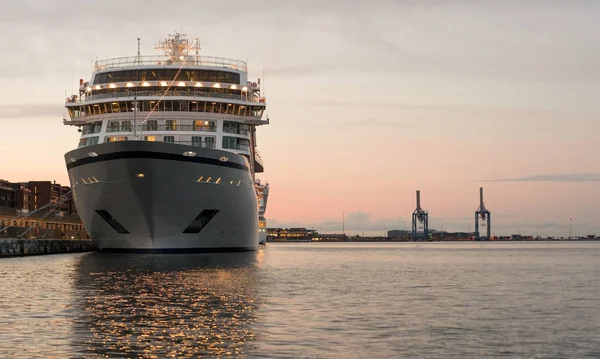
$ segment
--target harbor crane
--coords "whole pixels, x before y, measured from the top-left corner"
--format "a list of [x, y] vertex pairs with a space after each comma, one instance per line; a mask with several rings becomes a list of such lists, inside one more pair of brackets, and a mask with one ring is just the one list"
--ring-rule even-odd
[[[428, 239], [428, 213], [421, 208], [420, 199], [420, 192], [418, 189], [416, 192], [416, 208], [412, 215], [412, 239]], [[423, 223], [423, 233], [417, 233], [418, 224]]]
[[[485, 207], [483, 197], [483, 187], [480, 187], [480, 205], [475, 214], [475, 240], [491, 240], [491, 213]], [[480, 232], [480, 227], [487, 227], [487, 237], [481, 237]]]

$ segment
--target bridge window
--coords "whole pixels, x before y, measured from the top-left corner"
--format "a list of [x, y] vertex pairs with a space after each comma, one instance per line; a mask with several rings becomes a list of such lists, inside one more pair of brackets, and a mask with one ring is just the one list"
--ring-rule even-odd
[[164, 136], [163, 138], [163, 142], [168, 143], [174, 143], [175, 141], [175, 140], [174, 136]]
[[[172, 81], [177, 73], [177, 69], [155, 69], [151, 70], [131, 70], [111, 71], [97, 74], [94, 79], [94, 84], [99, 84], [116, 82], [139, 81]], [[181, 71], [177, 79], [179, 81], [202, 81], [226, 83], [236, 84], [240, 84], [240, 74], [234, 72], [190, 69], [186, 69]]]

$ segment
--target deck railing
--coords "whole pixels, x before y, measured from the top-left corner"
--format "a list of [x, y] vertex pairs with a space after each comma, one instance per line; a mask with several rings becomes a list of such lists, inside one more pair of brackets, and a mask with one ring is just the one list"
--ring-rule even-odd
[[117, 68], [149, 65], [174, 66], [200, 66], [226, 68], [244, 72], [248, 71], [247, 70], [246, 62], [228, 58], [204, 56], [188, 55], [182, 59], [178, 58], [170, 58], [163, 55], [153, 55], [149, 56], [142, 56], [120, 57], [100, 60], [95, 62], [94, 71], [99, 71], [113, 68]]
[[225, 99], [229, 99], [250, 102], [265, 103], [264, 97], [229, 94], [225, 93], [209, 92], [195, 89], [181, 90], [177, 90], [161, 91], [143, 90], [135, 92], [136, 91], [125, 91], [100, 94], [96, 94], [80, 97], [74, 100], [70, 98], [65, 102], [70, 103], [84, 103], [96, 100], [107, 99], [116, 99], [126, 97], [152, 97], [171, 96], [194, 97], [201, 97]]

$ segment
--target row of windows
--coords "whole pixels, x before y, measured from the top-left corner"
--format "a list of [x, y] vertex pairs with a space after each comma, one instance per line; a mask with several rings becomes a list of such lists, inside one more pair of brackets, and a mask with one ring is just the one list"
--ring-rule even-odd
[[[199, 112], [225, 114], [244, 116], [250, 116], [261, 117], [264, 110], [264, 106], [248, 106], [236, 104], [230, 104], [218, 102], [191, 101], [185, 100], [165, 100], [161, 101], [149, 100], [137, 101], [137, 109], [142, 112], [157, 111], [162, 111], [169, 112], [173, 111], [184, 112]], [[69, 114], [72, 118], [111, 113], [119, 113], [134, 112], [136, 105], [134, 101], [120, 101], [118, 102], [113, 102], [73, 107], [68, 107]]]
[[[187, 121], [167, 120], [159, 124], [159, 120], [147, 120], [145, 123], [141, 124], [141, 130], [146, 131], [199, 131], [216, 132], [217, 128], [216, 125], [216, 121], [197, 120]], [[119, 121], [113, 120], [115, 121], [109, 121], [107, 125], [106, 132], [132, 132], [132, 125], [130, 120]], [[185, 124], [181, 124], [182, 121]]]
[[[176, 140], [176, 136], [168, 135], [158, 136], [160, 135], [146, 135], [143, 140], [152, 142], [159, 141], [170, 143], [186, 144], [199, 147], [212, 148], [216, 148], [216, 138], [213, 136], [194, 136], [188, 137], [184, 136], [180, 136]], [[248, 152], [250, 147], [250, 143], [248, 139], [226, 136], [222, 137], [222, 149], [234, 149]], [[78, 147], [90, 146], [93, 145], [98, 144], [99, 137], [97, 136], [80, 139]], [[129, 136], [107, 136], [103, 139], [105, 143], [110, 142], [125, 141], [129, 140]]]
[[[94, 78], [94, 84], [131, 81], [173, 81], [179, 69], [148, 69], [146, 70], [135, 70], [113, 71], [97, 74]], [[194, 69], [183, 69], [175, 80], [180, 81], [200, 81], [217, 82], [235, 84], [240, 84], [240, 74], [231, 72], [223, 71], [202, 70]]]
[[140, 87], [137, 91], [133, 88], [113, 88], [94, 90], [91, 95], [87, 95], [85, 99], [91, 100], [107, 98], [128, 97], [139, 96], [137, 97], [148, 96], [185, 96], [190, 97], [197, 96], [223, 98], [229, 98], [233, 99], [244, 100], [252, 97], [242, 96], [241, 90], [226, 88], [202, 87], [185, 88], [179, 87], [173, 88], [167, 91], [165, 87], [149, 86], [151, 87]]
[[[148, 120], [139, 126], [142, 131], [194, 131], [217, 132], [217, 127], [216, 121], [202, 120], [164, 120]], [[248, 136], [250, 129], [249, 125], [230, 121], [223, 121], [223, 132], [241, 135]], [[113, 120], [107, 122], [106, 132], [132, 132], [132, 120]], [[83, 126], [82, 133], [84, 135], [102, 132], [102, 122], [98, 121]]]

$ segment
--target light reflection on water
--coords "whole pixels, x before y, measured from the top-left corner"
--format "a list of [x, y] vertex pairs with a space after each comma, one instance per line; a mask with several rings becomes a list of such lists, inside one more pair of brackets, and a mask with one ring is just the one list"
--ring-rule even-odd
[[80, 354], [87, 356], [136, 356], [155, 357], [195, 355], [238, 355], [243, 353], [246, 343], [251, 342], [255, 336], [252, 326], [256, 319], [255, 312], [259, 304], [256, 291], [259, 280], [256, 268], [260, 260], [260, 252], [201, 255], [164, 255], [108, 254], [93, 253], [81, 257], [76, 270], [74, 304], [80, 314], [74, 320], [75, 329], [73, 347], [80, 348]]
[[600, 242], [536, 243], [335, 243], [271, 244], [257, 252], [201, 255], [77, 254], [0, 259], [0, 358], [149, 357], [352, 358], [571, 358], [600, 358], [600, 286], [597, 279], [600, 272]]

